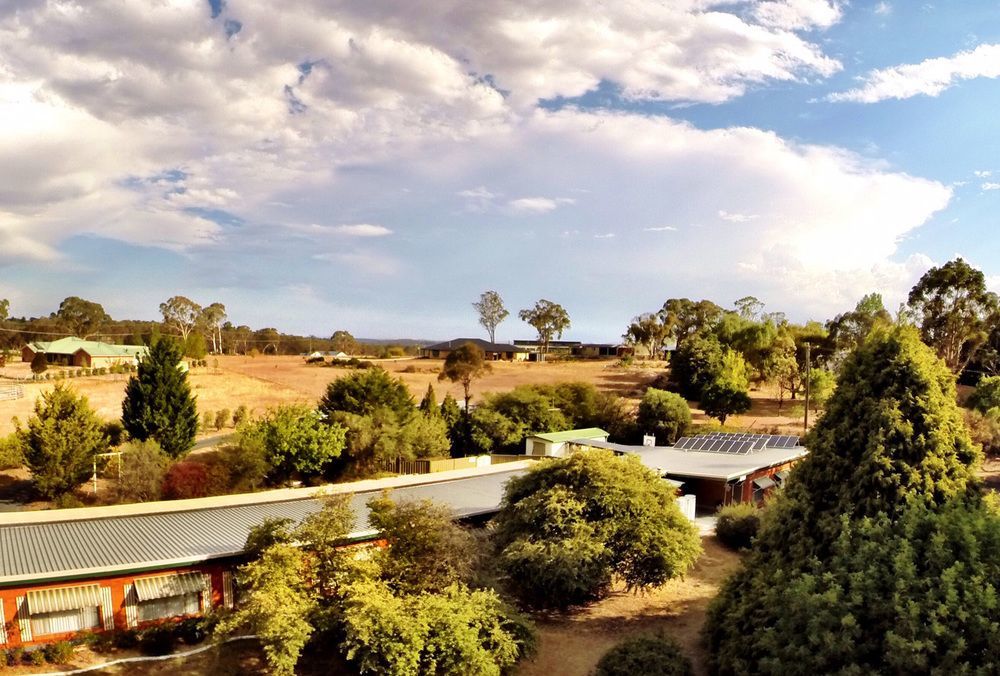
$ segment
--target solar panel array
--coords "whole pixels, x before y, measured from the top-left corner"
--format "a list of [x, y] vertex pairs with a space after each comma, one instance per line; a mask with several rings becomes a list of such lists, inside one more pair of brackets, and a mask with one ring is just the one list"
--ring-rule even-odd
[[743, 433], [712, 432], [708, 434], [681, 438], [674, 444], [675, 448], [687, 451], [693, 451], [738, 454], [749, 454], [767, 448], [792, 448], [799, 445], [799, 438], [795, 436], [774, 435]]

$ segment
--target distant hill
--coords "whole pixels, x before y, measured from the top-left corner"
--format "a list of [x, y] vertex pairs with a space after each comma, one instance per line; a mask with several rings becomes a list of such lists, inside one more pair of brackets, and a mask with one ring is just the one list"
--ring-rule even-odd
[[433, 344], [438, 342], [442, 342], [441, 340], [398, 338], [389, 339], [375, 338], [356, 338], [356, 341], [361, 344], [376, 345], [384, 345], [413, 346], [419, 347], [420, 346]]

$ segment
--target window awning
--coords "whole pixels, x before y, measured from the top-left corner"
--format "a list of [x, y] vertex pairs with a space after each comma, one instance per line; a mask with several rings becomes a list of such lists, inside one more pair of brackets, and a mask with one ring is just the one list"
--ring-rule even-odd
[[789, 470], [782, 470], [775, 473], [775, 477], [779, 483], [783, 484], [787, 479], [789, 474]]
[[762, 489], [766, 489], [772, 487], [776, 485], [775, 481], [769, 477], [765, 476], [766, 477], [760, 477], [753, 480], [753, 485], [757, 488]]
[[101, 605], [99, 584], [26, 591], [29, 614], [35, 614], [74, 610]]
[[170, 575], [142, 578], [137, 578], [134, 583], [139, 602], [204, 592], [204, 583], [201, 574], [195, 573], [183, 573]]

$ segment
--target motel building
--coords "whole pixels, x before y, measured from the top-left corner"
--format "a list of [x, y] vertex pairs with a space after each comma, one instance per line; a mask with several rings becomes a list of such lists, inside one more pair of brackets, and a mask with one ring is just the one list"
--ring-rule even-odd
[[368, 526], [366, 501], [388, 489], [396, 500], [432, 500], [450, 507], [458, 520], [493, 514], [498, 510], [507, 479], [525, 472], [531, 461], [520, 461], [490, 467], [405, 476], [311, 488], [287, 489], [248, 494], [130, 505], [4, 514], [0, 530], [0, 648], [65, 640], [85, 631], [138, 629], [164, 620], [201, 614], [217, 608], [232, 608], [239, 600], [234, 570], [245, 560], [242, 552], [249, 530], [268, 519], [287, 518], [296, 523], [322, 508], [325, 495], [350, 493], [356, 520], [348, 541], [356, 544], [377, 541], [377, 533]]

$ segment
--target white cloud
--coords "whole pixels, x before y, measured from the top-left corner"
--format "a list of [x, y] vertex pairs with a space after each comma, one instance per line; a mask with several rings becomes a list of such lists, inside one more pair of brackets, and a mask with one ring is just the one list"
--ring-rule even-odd
[[992, 175], [992, 171], [988, 170], [973, 170], [973, 175], [979, 178], [987, 178]]
[[754, 14], [763, 24], [789, 30], [795, 30], [817, 28], [826, 28], [838, 22], [842, 15], [841, 3], [836, 1], [830, 2], [811, 0], [776, 0], [758, 3], [754, 10]]
[[457, 195], [466, 198], [480, 200], [491, 200], [499, 196], [489, 190], [484, 186], [480, 186], [476, 188], [463, 190], [458, 192]]
[[882, 16], [886, 16], [892, 13], [892, 5], [888, 2], [882, 0], [876, 4], [873, 10], [875, 14]]
[[615, 233], [604, 233], [602, 234], [595, 234], [593, 237], [596, 239], [612, 239], [616, 237]]
[[984, 182], [981, 186], [981, 190], [987, 191], [1000, 190], [1000, 183], [996, 182]]
[[354, 237], [382, 237], [392, 234], [392, 230], [382, 225], [363, 223], [358, 224], [344, 224], [331, 227], [330, 230], [336, 234]]
[[760, 216], [756, 214], [730, 213], [724, 210], [720, 210], [718, 213], [718, 217], [724, 220], [735, 223], [746, 223], [758, 219]]
[[663, 232], [665, 231], [670, 232], [674, 232], [678, 231], [678, 228], [671, 226], [659, 226], [655, 227], [649, 227], [643, 228], [643, 231], [648, 232]]
[[526, 197], [512, 200], [508, 202], [508, 205], [513, 212], [523, 214], [527, 213], [536, 214], [548, 213], [555, 210], [561, 206], [574, 204], [575, 200], [571, 198]]
[[904, 99], [919, 95], [936, 96], [960, 81], [982, 77], [989, 78], [1000, 77], [1000, 44], [983, 44], [972, 50], [959, 52], [949, 57], [931, 58], [916, 64], [907, 64], [872, 71], [861, 78], [862, 86], [847, 91], [830, 94], [826, 99], [837, 102], [851, 102], [872, 103], [888, 99]]

